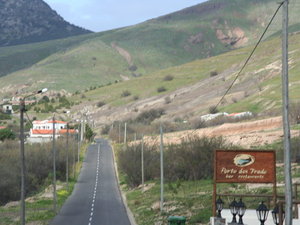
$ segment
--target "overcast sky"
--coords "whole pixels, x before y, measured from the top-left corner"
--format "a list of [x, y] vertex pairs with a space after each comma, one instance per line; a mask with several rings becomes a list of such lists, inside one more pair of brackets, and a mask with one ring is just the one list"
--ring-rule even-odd
[[163, 15], [206, 1], [207, 0], [43, 0], [47, 3], [63, 17], [67, 21], [78, 26], [97, 32], [125, 26], [132, 25]]

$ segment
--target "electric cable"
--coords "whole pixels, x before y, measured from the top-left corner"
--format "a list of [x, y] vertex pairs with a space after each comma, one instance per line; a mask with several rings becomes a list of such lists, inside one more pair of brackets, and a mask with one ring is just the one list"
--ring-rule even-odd
[[282, 1], [273, 15], [267, 26], [263, 32], [260, 38], [252, 51], [248, 57], [244, 64], [235, 78], [227, 90], [218, 102], [213, 109], [214, 112], [217, 108], [234, 85], [237, 80], [241, 74], [244, 69], [247, 65], [257, 48], [258, 46], [261, 42], [264, 36], [268, 30], [268, 29], [272, 23], [279, 10], [283, 4], [283, 2]]
[[[218, 102], [212, 109], [214, 112], [234, 85], [237, 80], [241, 74], [244, 69], [247, 65], [257, 48], [258, 46], [261, 42], [264, 36], [268, 30], [268, 29], [272, 23], [277, 14], [279, 10], [282, 6], [284, 3], [285, 2], [281, 2], [276, 10], [268, 24], [262, 34], [257, 43], [250, 54], [246, 60], [244, 64], [235, 78], [231, 84], [223, 95]], [[194, 129], [189, 135], [189, 136], [194, 134], [195, 133], [197, 129]], [[205, 121], [201, 121], [200, 124], [200, 128], [205, 122]]]

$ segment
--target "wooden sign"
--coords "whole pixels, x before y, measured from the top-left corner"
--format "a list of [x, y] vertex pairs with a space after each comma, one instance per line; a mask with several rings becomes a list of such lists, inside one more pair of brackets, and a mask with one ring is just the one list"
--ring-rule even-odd
[[215, 150], [215, 182], [220, 183], [272, 183], [276, 182], [276, 162], [275, 151], [271, 151], [243, 150]]

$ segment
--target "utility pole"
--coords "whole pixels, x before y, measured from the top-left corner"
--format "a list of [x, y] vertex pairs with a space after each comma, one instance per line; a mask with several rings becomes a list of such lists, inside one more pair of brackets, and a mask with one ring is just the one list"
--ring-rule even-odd
[[69, 190], [69, 123], [67, 123], [67, 130], [66, 145], [66, 176], [67, 190]]
[[141, 162], [142, 178], [142, 190], [144, 190], [144, 135], [142, 135], [141, 150]]
[[76, 138], [75, 134], [76, 135], [78, 134], [76, 133], [75, 132], [73, 137], [74, 137], [73, 148], [73, 152], [72, 150], [73, 156], [73, 177], [75, 180], [76, 174], [76, 159], [75, 155], [76, 147]]
[[124, 143], [126, 146], [127, 142], [127, 123], [125, 123], [124, 134]]
[[[82, 119], [81, 122], [81, 139], [80, 137], [81, 144], [84, 138], [84, 128], [85, 130], [84, 125], [84, 119]], [[83, 117], [82, 116], [82, 118], [83, 118]]]
[[135, 132], [134, 137], [134, 150], [136, 150], [136, 144], [137, 136]]
[[119, 133], [118, 138], [120, 144], [121, 142], [121, 123], [119, 123]]
[[28, 95], [22, 98], [20, 98], [19, 106], [20, 112], [20, 151], [21, 171], [21, 187], [20, 206], [20, 219], [21, 225], [25, 225], [26, 220], [25, 217], [25, 198], [26, 192], [25, 183], [25, 173], [26, 169], [25, 162], [25, 144], [24, 125], [24, 112], [26, 111], [25, 104], [25, 99], [28, 97], [33, 96], [37, 94], [44, 93], [49, 89], [45, 88], [40, 90], [36, 92]]
[[21, 225], [25, 225], [25, 153], [24, 126], [24, 121], [25, 103], [25, 99], [23, 98], [21, 99], [20, 100], [20, 147], [21, 165], [21, 204], [20, 202], [21, 207], [20, 212], [21, 216], [20, 221], [21, 219]]
[[56, 158], [55, 135], [56, 132], [55, 127], [56, 125], [55, 120], [55, 116], [53, 116], [53, 138], [52, 143], [53, 159], [53, 209], [56, 215], [57, 209], [57, 205], [56, 188]]
[[289, 98], [288, 91], [289, 93], [288, 87], [289, 83], [288, 76], [288, 0], [283, 0], [283, 20], [282, 27], [283, 31], [282, 38], [282, 85], [283, 107], [283, 117], [284, 139], [284, 157], [285, 191], [285, 225], [292, 225], [292, 189], [291, 166], [291, 160], [290, 137], [289, 114]]
[[164, 194], [164, 169], [163, 158], [164, 160], [163, 155], [163, 129], [161, 124], [160, 127], [160, 140], [161, 138], [160, 143], [160, 163], [161, 179], [161, 193], [160, 210], [162, 214], [163, 211]]

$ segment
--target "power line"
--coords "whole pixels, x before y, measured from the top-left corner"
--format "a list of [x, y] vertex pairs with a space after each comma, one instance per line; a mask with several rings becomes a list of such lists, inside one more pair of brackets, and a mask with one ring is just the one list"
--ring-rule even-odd
[[[267, 26], [263, 32], [259, 40], [250, 54], [239, 72], [227, 90], [216, 105], [214, 107], [212, 110], [213, 111], [215, 111], [219, 105], [223, 100], [235, 83], [239, 77], [246, 66], [253, 55], [258, 46], [261, 42], [264, 36], [268, 30], [268, 29], [272, 23], [279, 10], [283, 4], [285, 2], [281, 2], [280, 4], [273, 15]], [[198, 129], [194, 129], [189, 135], [193, 135], [196, 131]], [[206, 121], [201, 121], [200, 128], [204, 123]]]
[[283, 3], [284, 2], [280, 3], [280, 4], [275, 12], [272, 17], [267, 26], [263, 32], [259, 40], [255, 46], [251, 53], [248, 57], [241, 69], [231, 84], [227, 90], [213, 109], [213, 111], [215, 111], [219, 105], [223, 100], [233, 86], [237, 80], [248, 63], [256, 50], [258, 46], [261, 42], [264, 36], [268, 30], [268, 29], [272, 23], [279, 10], [283, 4]]

